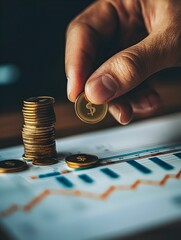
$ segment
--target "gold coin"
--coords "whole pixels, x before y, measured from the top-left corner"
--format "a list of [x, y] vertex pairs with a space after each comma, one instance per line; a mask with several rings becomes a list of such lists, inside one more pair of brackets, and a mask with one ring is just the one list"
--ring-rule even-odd
[[37, 122], [25, 121], [25, 124], [29, 126], [42, 127], [42, 126], [46, 127], [47, 126], [48, 128], [49, 125], [54, 123], [55, 121], [40, 122]]
[[86, 168], [91, 167], [97, 164], [98, 162], [98, 157], [94, 155], [84, 154], [74, 154], [76, 155], [71, 155], [67, 157], [66, 158], [65, 160], [68, 166], [72, 168]]
[[22, 108], [23, 112], [34, 112], [43, 113], [49, 111], [53, 111], [53, 103], [44, 104], [32, 103], [30, 104], [24, 103], [23, 110]]
[[97, 159], [95, 162], [93, 162], [85, 164], [79, 163], [80, 164], [76, 163], [71, 163], [67, 161], [67, 164], [73, 166], [84, 167], [95, 164], [97, 163]]
[[36, 112], [30, 111], [32, 112], [28, 111], [30, 112], [23, 112], [24, 119], [25, 118], [41, 118], [39, 117], [43, 118], [41, 117], [49, 118], [51, 116], [55, 117], [55, 113], [53, 112], [48, 111], [46, 112]]
[[57, 154], [56, 153], [46, 154], [48, 155], [43, 154], [45, 155], [29, 154], [25, 153], [23, 157], [24, 159], [35, 160], [33, 159], [38, 160], [42, 160], [46, 158], [56, 158], [57, 156]]
[[25, 152], [24, 150], [25, 155], [38, 156], [42, 156], [46, 157], [47, 156], [51, 156], [51, 154], [56, 153], [55, 149], [51, 149], [38, 151], [39, 150], [33, 149], [35, 150], [27, 149], [26, 147]]
[[28, 153], [25, 152], [24, 155], [24, 157], [32, 159], [41, 160], [47, 158], [57, 157], [57, 154], [53, 152], [54, 153], [44, 154], [42, 155], [35, 153], [32, 154]]
[[55, 140], [55, 135], [49, 136], [41, 136], [35, 135], [37, 136], [32, 135], [28, 135], [22, 134], [23, 138], [23, 140], [32, 142], [36, 142], [37, 140], [37, 142], [42, 141], [42, 142], [46, 141]]
[[23, 127], [23, 131], [26, 131], [26, 133], [30, 132], [31, 133], [46, 133], [51, 132], [55, 130], [54, 127], [55, 126], [50, 125], [52, 126], [43, 127], [45, 128], [43, 131], [42, 127], [39, 127], [27, 125]]
[[56, 118], [53, 116], [43, 116], [29, 117], [25, 117], [24, 115], [24, 121], [25, 123], [29, 121], [34, 123], [39, 122], [48, 122], [49, 121], [50, 122], [51, 121], [55, 123]]
[[32, 141], [26, 140], [24, 139], [23, 141], [24, 145], [29, 144], [27, 145], [38, 146], [36, 145], [40, 146], [38, 145], [44, 145], [44, 146], [55, 143], [55, 141], [54, 140], [36, 141], [37, 140]]
[[26, 157], [33, 157], [37, 159], [41, 158], [45, 158], [53, 156], [56, 156], [57, 154], [55, 150], [53, 151], [54, 150], [47, 152], [42, 152], [44, 151], [40, 152], [35, 152], [37, 151], [32, 152], [28, 150], [25, 150], [24, 155]]
[[36, 132], [38, 133], [29, 132], [23, 131], [22, 132], [23, 137], [28, 138], [44, 138], [55, 137], [55, 132], [51, 132], [41, 133]]
[[86, 169], [84, 168], [90, 168], [95, 166], [97, 164], [91, 164], [84, 166], [79, 165], [75, 165], [69, 164], [67, 162], [67, 164], [69, 168], [78, 169], [84, 169], [82, 168]]
[[6, 160], [0, 161], [0, 173], [12, 173], [25, 170], [25, 168], [26, 170], [28, 166], [25, 161], [14, 159], [8, 159], [10, 160]]
[[31, 155], [44, 156], [49, 155], [47, 154], [52, 155], [50, 154], [55, 153], [55, 148], [49, 149], [42, 149], [40, 150], [36, 149], [32, 149], [26, 148], [25, 151], [26, 156], [27, 154]]
[[[96, 164], [98, 161], [98, 159], [94, 157], [96, 159], [93, 160], [92, 158], [91, 161], [89, 161], [85, 163], [81, 162], [83, 161], [80, 162], [76, 161], [78, 162], [67, 161], [66, 159], [67, 164], [74, 166], [80, 166], [84, 167], [85, 165], [85, 167], [92, 164]], [[79, 154], [78, 157], [78, 158], [82, 159], [83, 157], [83, 159], [86, 157]]]
[[24, 119], [27, 120], [35, 121], [38, 120], [51, 119], [55, 120], [55, 116], [53, 115], [38, 115], [34, 114], [36, 115], [32, 115], [26, 116], [24, 114]]
[[32, 161], [32, 157], [30, 156], [28, 157], [27, 155], [26, 157], [24, 153], [22, 156], [24, 160], [28, 161]]
[[27, 135], [27, 137], [32, 136], [30, 137], [41, 138], [39, 137], [43, 138], [44, 137], [45, 138], [55, 136], [55, 131], [48, 131], [44, 133], [45, 132], [37, 132], [39, 131], [35, 132], [30, 132], [32, 131], [28, 132], [25, 130], [23, 130], [22, 133], [22, 135], [26, 137]]
[[34, 117], [39, 116], [37, 117], [44, 116], [48, 117], [52, 115], [53, 116], [55, 116], [55, 113], [52, 111], [46, 111], [48, 110], [44, 111], [39, 112], [41, 111], [35, 111], [25, 110], [27, 111], [23, 111], [24, 118], [25, 117]]
[[51, 157], [51, 158], [37, 159], [33, 159], [32, 162], [34, 165], [45, 166], [54, 164], [58, 163], [58, 160], [55, 158]]
[[36, 143], [34, 144], [38, 143], [37, 144], [41, 142], [43, 143], [52, 142], [52, 143], [56, 141], [55, 140], [54, 137], [48, 138], [49, 137], [45, 138], [39, 138], [29, 137], [31, 138], [23, 136], [23, 142], [28, 143]]
[[23, 110], [39, 111], [46, 111], [52, 109], [53, 107], [54, 102], [39, 103], [37, 102], [25, 103], [24, 101]]
[[55, 131], [51, 130], [53, 131], [45, 131], [47, 132], [39, 131], [37, 130], [36, 132], [31, 130], [32, 131], [25, 129], [23, 129], [22, 134], [27, 136], [31, 136], [44, 137], [55, 135]]
[[50, 104], [55, 102], [54, 98], [49, 96], [40, 96], [36, 97], [32, 97], [24, 101], [24, 105], [34, 105], [41, 104], [45, 105], [46, 104]]
[[28, 147], [31, 148], [38, 148], [36, 149], [45, 148], [51, 147], [49, 148], [55, 147], [56, 143], [55, 145], [55, 141], [52, 142], [54, 143], [48, 144], [44, 143], [46, 144], [37, 144], [39, 143], [35, 144], [26, 144], [25, 142], [24, 146], [25, 144], [28, 149]]
[[42, 141], [42, 142], [46, 141], [55, 140], [55, 135], [53, 134], [49, 136], [47, 135], [48, 136], [43, 135], [45, 136], [31, 135], [22, 134], [23, 138], [23, 140], [28, 141], [32, 141], [32, 142], [36, 141], [34, 142], [38, 141], [36, 142]]
[[100, 122], [102, 120], [103, 120], [107, 113], [108, 109], [108, 104], [96, 105], [91, 103], [86, 97], [84, 92], [82, 92], [78, 97], [75, 102], [75, 111], [80, 120], [81, 120], [84, 122], [92, 124]]
[[38, 154], [38, 153], [42, 155], [44, 155], [46, 153], [47, 154], [55, 151], [55, 146], [50, 148], [51, 147], [47, 147], [41, 148], [43, 147], [36, 148], [34, 147], [30, 148], [25, 145], [24, 144], [25, 148], [25, 152], [28, 153], [34, 153]]
[[34, 114], [39, 115], [43, 115], [54, 114], [53, 107], [53, 105], [50, 109], [39, 107], [39, 106], [36, 108], [33, 107], [33, 106], [30, 108], [22, 109], [23, 115], [36, 115]]
[[49, 152], [44, 152], [46, 153], [42, 152], [41, 153], [34, 151], [36, 152], [30, 152], [27, 150], [25, 150], [24, 155], [26, 157], [33, 157], [37, 159], [47, 158], [48, 156], [48, 158], [53, 156], [53, 157], [57, 156], [57, 153], [55, 149], [53, 152], [53, 150]]
[[26, 123], [30, 122], [34, 123], [39, 122], [51, 122], [49, 121], [55, 122], [55, 117], [51, 116], [53, 117], [48, 116], [44, 117], [37, 116], [36, 118], [32, 118], [24, 117], [25, 122], [28, 122]]
[[54, 125], [51, 125], [47, 127], [39, 127], [37, 128], [36, 126], [24, 125], [23, 128], [30, 131], [33, 131], [38, 132], [36, 131], [40, 132], [40, 131], [44, 132], [48, 132], [50, 130], [55, 130]]

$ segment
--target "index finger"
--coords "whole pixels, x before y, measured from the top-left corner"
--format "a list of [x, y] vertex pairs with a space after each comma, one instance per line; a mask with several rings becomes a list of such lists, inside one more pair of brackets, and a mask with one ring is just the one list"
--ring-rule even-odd
[[100, 1], [95, 3], [88, 8], [81, 14], [71, 22], [67, 30], [66, 42], [65, 59], [65, 69], [68, 82], [67, 90], [69, 99], [74, 102], [78, 95], [83, 91], [86, 80], [90, 75], [93, 69], [96, 54], [98, 46], [103, 40], [108, 40], [112, 35], [116, 27], [116, 23], [115, 10], [112, 4], [104, 1]]

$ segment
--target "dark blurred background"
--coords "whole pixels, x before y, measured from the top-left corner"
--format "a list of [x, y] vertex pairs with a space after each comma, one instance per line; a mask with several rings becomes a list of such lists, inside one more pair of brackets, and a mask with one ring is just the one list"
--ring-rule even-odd
[[65, 31], [68, 24], [76, 15], [93, 2], [93, 0], [1, 0], [0, 7], [0, 81], [0, 111], [1, 113], [14, 110], [20, 110], [22, 105], [22, 101], [28, 97], [40, 95], [47, 95], [54, 96], [57, 101], [67, 101], [66, 92], [66, 78], [64, 70]]

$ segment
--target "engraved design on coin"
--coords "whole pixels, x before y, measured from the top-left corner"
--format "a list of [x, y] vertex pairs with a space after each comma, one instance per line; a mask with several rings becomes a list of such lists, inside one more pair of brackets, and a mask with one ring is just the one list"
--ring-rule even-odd
[[89, 168], [97, 165], [98, 161], [99, 161], [98, 157], [94, 155], [87, 154], [81, 153], [83, 154], [74, 154], [66, 157], [65, 160], [68, 166], [69, 167], [74, 169]]
[[15, 166], [15, 163], [10, 161], [6, 161], [3, 163], [7, 166], [13, 166], [11, 167]]
[[90, 110], [91, 111], [86, 114], [93, 116], [96, 111], [96, 108], [92, 106], [92, 104], [93, 103], [89, 102], [86, 104], [86, 108]]
[[10, 159], [6, 160], [1, 160], [0, 163], [0, 173], [13, 173], [25, 170], [29, 167], [28, 166], [26, 162], [18, 159]]
[[78, 156], [75, 158], [79, 161], [83, 161], [83, 163], [86, 159], [86, 157], [84, 156], [80, 156], [82, 155]]

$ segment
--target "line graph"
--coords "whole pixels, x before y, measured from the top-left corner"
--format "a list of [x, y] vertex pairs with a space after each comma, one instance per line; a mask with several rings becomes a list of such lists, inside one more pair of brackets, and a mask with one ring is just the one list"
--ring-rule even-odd
[[99, 194], [86, 191], [78, 190], [55, 189], [46, 189], [43, 191], [41, 193], [26, 204], [21, 206], [21, 205], [14, 204], [12, 205], [8, 208], [3, 211], [0, 212], [0, 217], [6, 217], [18, 211], [20, 211], [29, 212], [39, 204], [46, 198], [51, 195], [59, 195], [70, 196], [87, 198], [100, 201], [104, 201], [108, 199], [114, 192], [119, 191], [126, 191], [131, 190], [131, 191], [135, 190], [141, 185], [148, 185], [161, 187], [165, 185], [168, 181], [170, 179], [180, 180], [181, 178], [181, 170], [176, 174], [166, 174], [160, 181], [152, 180], [138, 179], [131, 184], [129, 185], [113, 185], [107, 188], [103, 193]]

